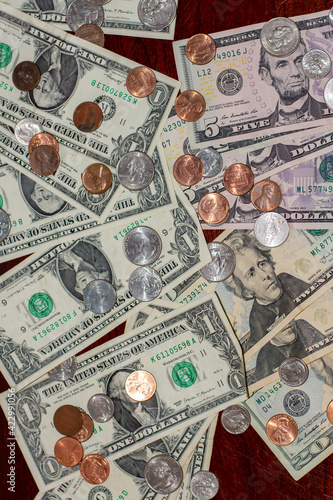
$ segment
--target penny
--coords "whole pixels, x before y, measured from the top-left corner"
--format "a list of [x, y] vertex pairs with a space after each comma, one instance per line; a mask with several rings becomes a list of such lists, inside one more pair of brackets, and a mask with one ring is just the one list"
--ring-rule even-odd
[[140, 22], [149, 28], [155, 31], [160, 31], [169, 26], [174, 19], [176, 15], [177, 6], [174, 0], [164, 0], [157, 2], [153, 2], [150, 0], [140, 0], [137, 11]]
[[332, 27], [333, 25], [333, 7], [332, 7], [329, 12], [328, 17], [329, 22], [331, 25]]
[[162, 244], [160, 237], [156, 231], [149, 227], [144, 226], [142, 227], [137, 227], [130, 230], [125, 236], [123, 245], [124, 253], [129, 261], [136, 265], [143, 266], [149, 265], [156, 261], [161, 254]]
[[302, 68], [305, 75], [306, 76], [311, 79], [320, 79], [325, 77], [330, 72], [331, 66], [331, 60], [329, 55], [325, 51], [318, 49], [312, 49], [305, 53], [302, 59]]
[[125, 389], [128, 396], [132, 399], [136, 401], [141, 402], [149, 400], [155, 394], [156, 390], [156, 380], [152, 374], [144, 370], [138, 370], [129, 374], [126, 380], [125, 385]]
[[60, 364], [53, 369], [48, 372], [48, 375], [50, 379], [60, 381], [64, 381], [70, 379], [74, 375], [77, 368], [77, 360], [76, 356], [71, 357]]
[[291, 55], [298, 47], [300, 43], [300, 32], [298, 27], [295, 22], [288, 18], [281, 17], [277, 17], [265, 23], [260, 32], [260, 41], [265, 50], [270, 54], [274, 56], [281, 57]]
[[110, 467], [107, 459], [101, 455], [95, 454], [91, 454], [84, 457], [80, 465], [80, 473], [84, 480], [90, 484], [100, 484], [106, 481], [110, 473]]
[[104, 11], [103, 7], [99, 5], [95, 5], [91, 2], [87, 2], [86, 0], [74, 0], [69, 6], [67, 10], [67, 23], [71, 31], [76, 32], [82, 25], [89, 24], [94, 24], [98, 26], [101, 26], [104, 20]]
[[94, 430], [94, 424], [92, 419], [89, 415], [84, 412], [81, 412], [83, 422], [81, 427], [79, 431], [75, 434], [72, 437], [76, 439], [76, 440], [80, 442], [84, 442], [88, 440], [92, 435]]
[[9, 216], [6, 211], [0, 208], [0, 243], [1, 243], [6, 239], [10, 232], [11, 226], [11, 224]]
[[239, 405], [231, 405], [223, 410], [221, 420], [222, 425], [226, 431], [232, 434], [240, 434], [246, 431], [249, 427], [251, 423], [251, 418], [249, 412], [243, 406]]
[[203, 65], [208, 63], [215, 57], [216, 51], [216, 46], [215, 42], [209, 35], [200, 33], [193, 36], [189, 39], [185, 47], [185, 52], [188, 59], [193, 63], [199, 65]]
[[81, 413], [75, 406], [71, 405], [64, 405], [59, 407], [54, 414], [53, 421], [55, 427], [57, 431], [64, 435], [71, 436], [77, 433], [80, 429], [82, 425], [82, 417]]
[[206, 265], [199, 270], [200, 274], [206, 279], [210, 281], [218, 282], [223, 281], [230, 277], [234, 271], [236, 263], [236, 258], [234, 253], [232, 249], [225, 244], [221, 242], [212, 242], [208, 244], [208, 248], [210, 252], [212, 258], [212, 262]]
[[147, 463], [144, 470], [144, 476], [147, 483], [150, 488], [157, 493], [164, 494], [169, 494], [177, 490], [181, 484], [183, 479], [183, 472], [181, 467], [177, 461], [169, 455], [165, 454], [157, 455], [151, 458]]
[[159, 273], [155, 270], [149, 267], [141, 267], [133, 271], [129, 279], [129, 290], [133, 296], [137, 299], [141, 301], [149, 301], [153, 300], [158, 297], [161, 292], [162, 288], [162, 281]]
[[236, 163], [231, 165], [225, 170], [223, 178], [223, 183], [226, 190], [230, 193], [236, 196], [241, 196], [249, 192], [253, 186], [254, 182], [254, 175], [251, 169], [247, 166], [241, 163]]
[[37, 174], [41, 176], [48, 176], [54, 174], [58, 168], [60, 163], [60, 159], [58, 153], [50, 146], [46, 145], [42, 145], [33, 150], [30, 156], [30, 166], [33, 171]]
[[193, 155], [189, 154], [185, 154], [177, 158], [174, 164], [173, 169], [173, 174], [176, 181], [180, 184], [186, 186], [191, 186], [196, 184], [202, 179], [203, 173], [203, 165], [200, 159]]
[[298, 427], [296, 421], [290, 416], [286, 414], [278, 414], [271, 417], [268, 421], [266, 425], [266, 432], [267, 436], [272, 443], [278, 446], [285, 446], [292, 443], [296, 439], [298, 432]]
[[324, 99], [326, 103], [329, 108], [333, 109], [333, 78], [330, 78], [325, 85], [323, 95], [324, 93]]
[[43, 132], [43, 128], [41, 124], [37, 120], [30, 118], [24, 118], [17, 123], [14, 130], [15, 136], [19, 143], [26, 145], [29, 145], [31, 139], [37, 134]]
[[88, 166], [84, 171], [82, 175], [82, 184], [86, 190], [93, 194], [102, 194], [110, 188], [112, 184], [112, 174], [110, 169], [105, 165], [101, 163], [95, 163]]
[[99, 26], [95, 24], [83, 24], [85, 25], [81, 25], [76, 31], [74, 35], [80, 38], [90, 42], [98, 46], [103, 47], [104, 47], [105, 41], [105, 36], [103, 31], [100, 26]]
[[282, 199], [282, 195], [280, 187], [276, 183], [272, 181], [267, 179], [259, 182], [255, 184], [251, 192], [251, 200], [253, 205], [259, 210], [264, 212], [268, 212], [276, 209], [280, 204]]
[[155, 171], [154, 163], [150, 157], [144, 153], [139, 151], [132, 151], [124, 154], [120, 159], [117, 165], [117, 173], [118, 179], [121, 185], [128, 189], [135, 191], [141, 190], [145, 188], [150, 184], [154, 177]]
[[223, 162], [221, 155], [213, 148], [209, 147], [201, 150], [196, 154], [196, 157], [199, 158], [203, 165], [203, 177], [213, 177], [217, 175], [222, 170]]
[[108, 421], [113, 417], [115, 409], [113, 401], [105, 394], [95, 394], [89, 399], [87, 407], [90, 415], [94, 421], [100, 423], [104, 423]]
[[116, 302], [116, 291], [113, 286], [109, 281], [102, 279], [95, 279], [89, 283], [85, 288], [83, 294], [83, 299], [85, 304], [89, 310], [95, 313], [101, 313], [103, 314], [108, 312], [112, 309]]
[[53, 148], [58, 154], [59, 150], [59, 145], [57, 139], [52, 135], [48, 133], [42, 132], [38, 133], [31, 138], [28, 144], [29, 144], [29, 152], [31, 155], [33, 151], [37, 148], [41, 146], [49, 146]]
[[228, 218], [230, 209], [228, 201], [224, 196], [218, 193], [212, 192], [204, 195], [200, 200], [198, 206], [198, 212], [201, 219], [208, 224], [220, 224]]
[[147, 67], [140, 66], [131, 70], [128, 74], [126, 80], [126, 86], [128, 91], [134, 96], [139, 98], [143, 98], [149, 96], [155, 90], [156, 86], [156, 79], [155, 75], [153, 71]]
[[333, 425], [333, 400], [331, 400], [327, 407], [326, 411], [329, 422]]
[[296, 357], [289, 357], [283, 361], [280, 365], [279, 370], [279, 374], [282, 381], [286, 384], [290, 386], [296, 387], [302, 385], [307, 380], [309, 372], [307, 365], [304, 361]]
[[209, 500], [213, 499], [218, 492], [219, 488], [219, 483], [218, 479], [214, 473], [207, 471], [202, 470], [194, 474], [191, 480], [190, 487], [192, 494], [196, 499], [201, 500]]
[[203, 115], [205, 111], [206, 107], [206, 103], [204, 98], [199, 92], [192, 90], [186, 90], [180, 94], [177, 98], [175, 102], [175, 111], [178, 117], [188, 122], [192, 122], [200, 119]]
[[268, 212], [261, 215], [256, 221], [254, 225], [254, 232], [255, 236], [259, 243], [265, 246], [270, 247], [276, 247], [282, 245], [286, 240], [289, 234], [289, 227], [287, 222], [282, 215], [274, 212]]
[[103, 120], [103, 113], [100, 107], [94, 102], [87, 101], [78, 105], [74, 111], [73, 116], [73, 120], [74, 124], [80, 131], [88, 133], [97, 130], [100, 126]]
[[54, 454], [57, 461], [62, 465], [68, 467], [73, 467], [77, 465], [81, 462], [83, 455], [83, 448], [80, 442], [72, 437], [61, 437], [56, 443], [54, 447]]
[[31, 61], [23, 61], [16, 66], [13, 71], [12, 79], [15, 86], [17, 88], [21, 91], [28, 92], [34, 89], [38, 85], [41, 76], [39, 68], [36, 64]]

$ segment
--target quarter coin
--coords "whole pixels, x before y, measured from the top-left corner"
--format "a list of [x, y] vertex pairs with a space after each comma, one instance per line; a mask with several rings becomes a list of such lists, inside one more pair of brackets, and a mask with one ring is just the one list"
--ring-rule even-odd
[[279, 368], [279, 373], [280, 377], [284, 383], [290, 386], [296, 387], [302, 385], [307, 380], [309, 372], [308, 367], [304, 361], [296, 357], [289, 357], [282, 362]]
[[202, 470], [194, 474], [191, 480], [190, 486], [192, 494], [196, 499], [201, 500], [210, 500], [214, 498], [217, 493], [219, 489], [219, 483], [218, 479], [214, 473], [207, 471]]
[[259, 182], [255, 184], [251, 192], [251, 200], [253, 205], [259, 210], [264, 212], [268, 212], [276, 209], [280, 204], [282, 199], [282, 195], [280, 187], [276, 183], [272, 181], [267, 179]]
[[220, 173], [221, 169], [222, 171], [223, 161], [221, 156], [214, 148], [210, 147], [200, 150], [196, 155], [196, 157], [199, 158], [203, 165], [203, 177], [213, 177]]
[[104, 423], [108, 421], [113, 417], [115, 408], [112, 400], [105, 394], [94, 394], [89, 400], [87, 405], [89, 413], [93, 420], [99, 423]]
[[58, 432], [65, 435], [70, 436], [74, 435], [79, 431], [82, 426], [82, 416], [80, 411], [75, 406], [71, 405], [63, 405], [57, 409], [54, 415], [53, 419], [54, 425]]
[[333, 109], [333, 78], [330, 78], [327, 82], [324, 88], [324, 99], [326, 103], [329, 108]]
[[19, 143], [26, 145], [29, 145], [31, 139], [37, 134], [43, 132], [43, 128], [41, 124], [37, 120], [30, 118], [24, 118], [17, 123], [14, 130], [15, 136]]
[[206, 279], [210, 281], [217, 282], [223, 281], [230, 277], [234, 271], [236, 263], [236, 259], [235, 255], [233, 251], [230, 247], [225, 244], [221, 242], [212, 242], [208, 244], [208, 247], [212, 258], [212, 262], [200, 269], [200, 274]]
[[74, 125], [82, 132], [89, 133], [94, 131], [98, 129], [102, 123], [103, 119], [103, 114], [101, 108], [97, 104], [93, 102], [88, 101], [82, 103], [78, 105], [74, 111], [73, 118]]
[[224, 196], [218, 193], [206, 193], [200, 200], [198, 206], [198, 212], [201, 219], [208, 224], [220, 224], [228, 218], [230, 209], [228, 201]]
[[31, 155], [33, 151], [37, 148], [41, 146], [45, 146], [46, 145], [52, 147], [58, 154], [59, 150], [59, 145], [57, 139], [52, 135], [48, 133], [43, 132], [39, 133], [38, 133], [31, 138], [28, 144], [29, 144], [29, 152]]
[[155, 171], [154, 163], [150, 157], [144, 153], [139, 151], [132, 151], [124, 154], [120, 159], [117, 165], [117, 176], [121, 185], [130, 190], [135, 191], [141, 190], [145, 188], [150, 184], [154, 177]]
[[48, 372], [48, 375], [50, 379], [60, 381], [64, 381], [69, 379], [74, 375], [77, 368], [77, 360], [76, 356], [72, 356]]
[[149, 400], [155, 394], [156, 390], [156, 380], [152, 374], [144, 370], [138, 370], [129, 374], [126, 380], [125, 385], [125, 389], [128, 396], [132, 399], [136, 401], [141, 402]]
[[59, 166], [60, 162], [59, 154], [50, 146], [46, 145], [42, 145], [33, 150], [30, 156], [30, 166], [33, 172], [41, 176], [47, 176], [51, 175], [55, 173]]
[[256, 221], [254, 225], [254, 232], [255, 236], [259, 243], [265, 246], [270, 247], [276, 247], [282, 245], [286, 240], [289, 234], [289, 227], [287, 222], [282, 215], [274, 212], [268, 212], [262, 214]]
[[234, 434], [240, 434], [246, 431], [249, 427], [251, 423], [251, 418], [249, 413], [246, 408], [240, 405], [232, 405], [223, 410], [221, 420], [222, 425], [227, 432]]
[[320, 79], [325, 77], [330, 72], [331, 66], [331, 60], [329, 55], [325, 51], [318, 49], [312, 49], [305, 53], [302, 59], [302, 65], [303, 71], [306, 76], [311, 79]]
[[205, 111], [206, 107], [206, 103], [204, 97], [198, 92], [194, 90], [186, 90], [180, 94], [177, 98], [175, 102], [175, 109], [177, 116], [185, 121], [189, 122], [193, 122], [201, 118]]
[[327, 417], [330, 423], [333, 425], [333, 400], [331, 400], [327, 407], [326, 414], [327, 412]]
[[149, 265], [156, 261], [161, 254], [162, 244], [160, 237], [156, 231], [149, 227], [144, 226], [140, 227], [134, 228], [127, 233], [124, 239], [123, 247], [125, 255], [129, 261], [136, 265], [143, 266]]
[[133, 271], [129, 279], [129, 290], [133, 296], [137, 299], [141, 301], [151, 301], [158, 297], [161, 292], [162, 288], [162, 281], [159, 273], [155, 270], [149, 267], [141, 267]]
[[54, 447], [54, 454], [57, 461], [62, 465], [68, 467], [73, 467], [77, 465], [81, 462], [83, 455], [83, 448], [80, 442], [72, 437], [61, 437], [56, 443]]
[[329, 22], [331, 25], [332, 27], [333, 25], [333, 7], [332, 7], [329, 12], [328, 18]]
[[112, 174], [110, 169], [105, 165], [101, 163], [95, 163], [88, 166], [84, 171], [82, 175], [82, 184], [86, 190], [93, 194], [101, 194], [107, 191], [111, 187], [112, 183]]
[[94, 24], [84, 24], [77, 29], [75, 33], [75, 36], [88, 41], [98, 46], [103, 47], [104, 47], [105, 39], [104, 33], [102, 29], [98, 25]]
[[223, 183], [226, 190], [230, 193], [236, 196], [240, 196], [245, 194], [249, 192], [253, 186], [254, 182], [254, 175], [251, 169], [247, 166], [241, 163], [236, 163], [231, 165], [225, 170], [223, 178]]
[[110, 467], [107, 459], [99, 454], [91, 454], [84, 457], [80, 465], [80, 473], [84, 480], [90, 484], [100, 484], [106, 481], [110, 473]]
[[180, 184], [186, 186], [191, 186], [196, 184], [202, 179], [203, 173], [203, 165], [200, 159], [193, 155], [189, 154], [185, 154], [177, 158], [174, 164], [173, 169], [173, 174], [176, 181]]
[[86, 0], [74, 0], [69, 6], [67, 10], [67, 23], [71, 31], [76, 32], [82, 25], [87, 24], [94, 24], [98, 26], [101, 26], [104, 20], [104, 8], [100, 5], [94, 5], [91, 1], [87, 2]]
[[185, 47], [185, 52], [187, 57], [191, 62], [195, 64], [200, 65], [208, 64], [214, 57], [216, 53], [216, 46], [215, 42], [209, 35], [205, 34], [196, 34], [189, 39]]
[[1, 243], [6, 239], [10, 232], [11, 226], [11, 224], [9, 216], [6, 211], [0, 208], [0, 243]]
[[176, 15], [177, 6], [174, 0], [164, 0], [158, 3], [152, 3], [151, 0], [140, 0], [137, 11], [140, 22], [149, 28], [155, 31], [160, 31], [169, 26], [174, 19]]
[[39, 68], [36, 64], [31, 61], [23, 61], [16, 66], [13, 71], [13, 75], [12, 75], [14, 86], [21, 91], [28, 92], [34, 89], [38, 85], [41, 76]]
[[290, 416], [286, 414], [278, 414], [271, 417], [268, 421], [266, 425], [266, 432], [267, 436], [272, 443], [278, 446], [285, 446], [292, 443], [296, 439], [298, 432], [298, 427], [296, 421]]
[[84, 442], [88, 440], [92, 435], [94, 430], [94, 424], [92, 419], [89, 415], [84, 412], [81, 412], [83, 422], [81, 427], [79, 431], [75, 434], [72, 437], [76, 439], [76, 440], [80, 442]]
[[270, 54], [274, 56], [281, 57], [291, 55], [298, 47], [300, 43], [300, 32], [296, 23], [289, 18], [277, 17], [265, 23], [260, 32], [260, 41], [265, 50]]
[[131, 70], [128, 74], [126, 80], [126, 86], [128, 91], [134, 96], [139, 98], [143, 98], [149, 96], [155, 90], [156, 86], [156, 79], [155, 75], [153, 71], [147, 67], [140, 66]]
[[113, 286], [109, 281], [102, 279], [97, 279], [90, 282], [85, 288], [83, 294], [83, 299], [85, 304], [89, 310], [95, 313], [101, 313], [103, 314], [108, 312], [112, 309], [116, 302], [116, 292]]
[[144, 470], [144, 476], [147, 483], [150, 488], [157, 493], [164, 494], [169, 494], [177, 490], [181, 484], [183, 479], [183, 472], [181, 467], [177, 461], [169, 455], [165, 454], [157, 455], [151, 458], [147, 463]]

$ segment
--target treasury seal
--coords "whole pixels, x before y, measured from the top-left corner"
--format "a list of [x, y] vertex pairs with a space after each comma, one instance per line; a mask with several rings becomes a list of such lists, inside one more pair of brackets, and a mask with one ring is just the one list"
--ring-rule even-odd
[[306, 414], [310, 408], [310, 398], [305, 392], [301, 390], [296, 389], [288, 392], [285, 396], [283, 400], [283, 405], [285, 410], [289, 415], [298, 417], [302, 416]]
[[99, 105], [102, 110], [103, 114], [103, 121], [111, 119], [114, 115], [116, 111], [116, 106], [115, 102], [111, 97], [104, 95], [97, 97], [94, 101], [95, 103]]
[[223, 95], [230, 96], [237, 94], [242, 88], [243, 84], [243, 80], [242, 76], [238, 71], [234, 69], [229, 68], [224, 70], [218, 75], [216, 83], [218, 89]]

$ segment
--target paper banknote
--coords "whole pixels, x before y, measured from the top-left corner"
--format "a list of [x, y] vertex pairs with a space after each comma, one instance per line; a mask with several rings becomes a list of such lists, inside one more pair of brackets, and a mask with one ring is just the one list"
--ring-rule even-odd
[[135, 314], [126, 321], [125, 330], [126, 333], [132, 329], [140, 327], [149, 322], [164, 314], [166, 314], [182, 306], [180, 303], [174, 302], [170, 302], [169, 300], [157, 299], [153, 303], [142, 309], [136, 314]]
[[327, 11], [292, 18], [298, 26], [301, 36], [301, 44], [289, 57], [273, 57], [265, 51], [260, 42], [260, 33], [263, 23], [217, 33], [211, 35], [216, 45], [216, 55], [210, 63], [200, 66], [191, 63], [185, 53], [186, 39], [173, 43], [178, 75], [182, 85], [182, 90], [190, 89], [199, 91], [206, 100], [206, 109], [202, 118], [188, 126], [190, 143], [201, 147], [230, 142], [237, 140], [283, 132], [292, 132], [296, 129], [325, 125], [332, 128], [333, 111], [324, 103], [323, 92], [325, 84], [332, 75], [332, 70], [325, 78], [318, 80], [309, 80], [302, 70], [301, 61], [305, 52], [312, 49], [321, 49], [331, 54], [330, 25]]

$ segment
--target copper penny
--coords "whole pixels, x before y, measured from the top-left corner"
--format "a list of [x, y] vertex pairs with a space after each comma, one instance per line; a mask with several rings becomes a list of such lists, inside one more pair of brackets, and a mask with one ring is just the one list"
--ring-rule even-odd
[[140, 98], [146, 97], [150, 95], [154, 91], [156, 87], [156, 78], [154, 73], [150, 68], [140, 66], [133, 69], [128, 73], [126, 80], [126, 86], [128, 91], [134, 96]]
[[216, 53], [216, 46], [215, 42], [209, 35], [205, 34], [196, 34], [189, 39], [185, 47], [185, 52], [188, 59], [193, 63], [199, 65], [203, 65], [209, 63], [214, 57]]
[[84, 171], [82, 175], [82, 183], [86, 190], [93, 194], [101, 194], [107, 191], [111, 187], [112, 183], [112, 174], [110, 170], [106, 165], [99, 163], [95, 163], [88, 166]]
[[266, 432], [267, 436], [274, 445], [281, 446], [285, 446], [293, 442], [297, 436], [298, 432], [298, 427], [296, 421], [290, 416], [286, 414], [278, 414], [271, 417], [268, 421], [266, 425]]
[[251, 192], [251, 200], [254, 206], [259, 210], [264, 212], [268, 212], [276, 209], [280, 204], [282, 199], [282, 195], [280, 187], [274, 182], [270, 180], [263, 180], [255, 184]]
[[29, 142], [29, 153], [32, 154], [32, 153], [37, 147], [46, 145], [51, 147], [57, 152], [59, 152], [59, 145], [57, 139], [52, 135], [48, 133], [42, 132], [33, 136]]
[[178, 157], [174, 164], [173, 169], [173, 173], [174, 177], [179, 184], [186, 186], [191, 186], [198, 183], [202, 179], [203, 173], [203, 165], [200, 159], [195, 156], [190, 154], [186, 154]]
[[230, 193], [234, 195], [239, 196], [243, 195], [249, 192], [253, 186], [254, 182], [254, 177], [253, 173], [249, 167], [241, 163], [236, 163], [231, 165], [225, 170], [223, 179], [223, 183], [226, 190]]
[[196, 121], [202, 117], [205, 111], [206, 107], [206, 103], [204, 98], [199, 92], [192, 90], [186, 90], [178, 96], [175, 102], [175, 109], [176, 113], [179, 117], [185, 121], [190, 122]]
[[57, 431], [64, 435], [71, 436], [77, 433], [81, 429], [83, 421], [81, 412], [75, 406], [71, 405], [63, 405], [57, 409], [54, 415], [53, 419], [54, 425]]
[[36, 64], [31, 61], [23, 61], [16, 66], [13, 71], [13, 75], [12, 75], [14, 86], [21, 91], [28, 92], [34, 89], [38, 85], [41, 76], [39, 68]]
[[79, 431], [75, 434], [72, 437], [76, 439], [77, 441], [82, 442], [86, 441], [92, 436], [94, 429], [94, 424], [92, 419], [89, 415], [84, 412], [81, 412], [83, 422], [81, 427]]
[[98, 25], [94, 24], [84, 24], [77, 29], [75, 33], [75, 36], [90, 42], [101, 47], [104, 47], [105, 40], [105, 36], [103, 30]]
[[327, 407], [326, 414], [327, 412], [327, 417], [330, 423], [333, 425], [333, 400], [331, 400]]
[[85, 456], [80, 465], [80, 471], [81, 475], [85, 481], [91, 484], [100, 484], [104, 482], [108, 478], [110, 471], [110, 467], [108, 462], [106, 458], [100, 455], [96, 454], [92, 454]]
[[92, 132], [98, 129], [101, 124], [103, 120], [103, 114], [101, 108], [97, 104], [93, 102], [88, 101], [82, 103], [77, 106], [74, 112], [73, 116], [73, 120], [75, 125], [80, 131], [85, 132]]
[[33, 150], [30, 156], [30, 165], [32, 170], [37, 174], [41, 176], [48, 176], [54, 174], [58, 168], [60, 163], [60, 159], [58, 153], [50, 146], [46, 145], [42, 145]]
[[144, 370], [138, 370], [129, 374], [126, 380], [125, 385], [125, 389], [129, 397], [134, 400], [141, 402], [149, 400], [156, 392], [156, 380], [152, 374]]
[[79, 464], [82, 459], [83, 455], [83, 448], [80, 442], [72, 437], [61, 437], [56, 443], [54, 447], [54, 453], [55, 457], [59, 463], [67, 467], [73, 467]]
[[224, 196], [218, 193], [211, 192], [204, 195], [200, 200], [198, 206], [198, 212], [201, 219], [205, 222], [209, 224], [219, 224], [226, 220], [229, 215], [229, 211], [230, 209], [228, 201]]

